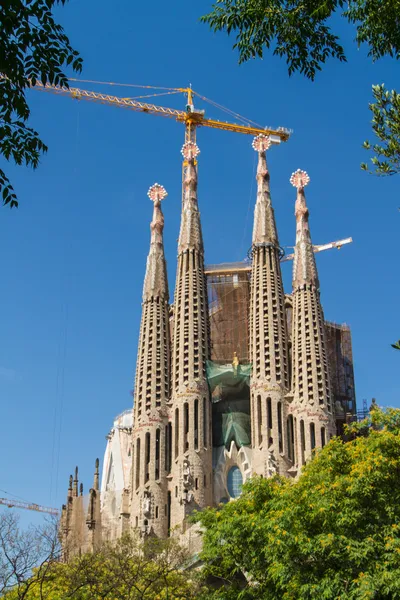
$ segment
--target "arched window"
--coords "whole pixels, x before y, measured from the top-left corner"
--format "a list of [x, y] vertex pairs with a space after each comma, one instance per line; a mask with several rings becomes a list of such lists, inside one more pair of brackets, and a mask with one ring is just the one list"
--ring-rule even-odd
[[149, 475], [150, 457], [150, 453], [151, 449], [150, 444], [150, 434], [148, 431], [145, 436], [145, 483], [150, 480], [149, 479]]
[[314, 423], [310, 423], [310, 436], [311, 450], [314, 450], [315, 448], [316, 443], [315, 432], [315, 425]]
[[278, 402], [277, 409], [278, 407], [278, 427], [279, 447], [279, 452], [283, 454], [283, 433], [282, 412], [282, 406], [281, 402]]
[[165, 469], [168, 474], [171, 471], [172, 459], [172, 423], [168, 423], [165, 428]]
[[302, 419], [300, 422], [300, 431], [301, 451], [301, 464], [303, 465], [305, 462], [305, 431], [304, 422]]
[[189, 440], [188, 436], [189, 430], [189, 407], [188, 403], [185, 403], [184, 406], [184, 446], [183, 451], [185, 451], [190, 448], [189, 447]]
[[289, 415], [287, 419], [287, 429], [288, 451], [288, 457], [294, 464], [295, 458], [294, 434], [293, 416]]
[[156, 431], [155, 448], [155, 478], [157, 481], [160, 477], [160, 430], [158, 427]]
[[176, 408], [175, 413], [175, 458], [177, 458], [179, 454], [179, 410], [180, 409]]
[[136, 442], [136, 478], [135, 482], [136, 490], [139, 486], [140, 482], [140, 447], [141, 443], [140, 442], [140, 438], [138, 438]]
[[257, 423], [258, 441], [258, 445], [261, 445], [262, 441], [262, 422], [261, 401], [261, 396], [257, 396]]
[[199, 401], [196, 397], [194, 404], [194, 448], [197, 450], [199, 446], [199, 434], [198, 430], [199, 426]]
[[326, 443], [326, 436], [325, 427], [321, 427], [321, 446], [324, 447]]
[[206, 398], [203, 398], [203, 444], [206, 449], [207, 445], [207, 430], [208, 426], [207, 411], [207, 402]]
[[242, 489], [243, 479], [242, 474], [238, 466], [234, 466], [228, 471], [227, 482], [227, 487], [231, 498], [236, 498], [240, 496]]

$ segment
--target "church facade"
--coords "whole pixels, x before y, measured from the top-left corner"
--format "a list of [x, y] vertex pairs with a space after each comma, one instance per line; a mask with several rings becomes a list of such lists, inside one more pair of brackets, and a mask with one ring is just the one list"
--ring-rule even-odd
[[87, 497], [79, 492], [78, 474], [71, 478], [66, 503], [62, 510], [61, 533], [64, 549], [91, 550], [104, 540], [118, 538], [125, 530], [163, 538], [176, 533], [196, 552], [200, 542], [199, 533], [186, 519], [193, 511], [231, 501], [239, 495], [243, 482], [253, 475], [272, 477], [275, 473], [295, 479], [315, 448], [323, 447], [336, 432], [337, 423], [355, 410], [354, 381], [351, 361], [347, 363], [347, 388], [343, 383], [341, 358], [337, 356], [338, 337], [332, 334], [333, 324], [325, 324], [305, 194], [309, 178], [305, 171], [295, 171], [289, 180], [296, 189], [295, 204], [296, 236], [291, 294], [284, 293], [281, 270], [282, 255], [270, 192], [270, 178], [266, 157], [271, 140], [261, 134], [254, 139], [253, 147], [258, 156], [257, 183], [251, 251], [247, 263], [206, 267], [197, 192], [197, 144], [187, 141], [182, 150], [186, 162], [174, 302], [170, 304], [163, 240], [164, 220], [161, 203], [167, 194], [163, 186], [154, 183], [148, 194], [153, 204], [150, 247], [145, 275], [134, 394], [134, 408], [118, 416], [108, 437], [101, 486], [97, 461], [93, 485]]

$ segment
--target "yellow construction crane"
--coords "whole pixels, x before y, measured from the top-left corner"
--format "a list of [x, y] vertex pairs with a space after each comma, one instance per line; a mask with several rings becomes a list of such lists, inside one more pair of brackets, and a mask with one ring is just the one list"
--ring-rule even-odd
[[[269, 135], [272, 144], [277, 144], [289, 140], [291, 130], [281, 127], [275, 129], [267, 127], [263, 128], [242, 117], [207, 99], [190, 88], [158, 88], [151, 86], [132, 86], [149, 89], [167, 90], [161, 94], [182, 93], [186, 94], [186, 110], [180, 110], [142, 102], [134, 98], [126, 98], [95, 92], [73, 87], [69, 88], [54, 86], [49, 84], [45, 85], [37, 81], [32, 89], [68, 96], [74, 99], [100, 103], [145, 113], [174, 119], [185, 125], [185, 142], [189, 141], [196, 142], [196, 129], [200, 126], [256, 136], [260, 134]], [[226, 111], [248, 123], [240, 124], [205, 118], [205, 111], [196, 109], [194, 105], [194, 95], [210, 102], [216, 107]], [[105, 82], [92, 82], [96, 84]]]
[[8, 507], [9, 508], [20, 508], [44, 513], [49, 514], [53, 516], [59, 516], [60, 512], [57, 508], [47, 507], [33, 503], [26, 502], [17, 500], [12, 500], [5, 498], [0, 498], [0, 504]]

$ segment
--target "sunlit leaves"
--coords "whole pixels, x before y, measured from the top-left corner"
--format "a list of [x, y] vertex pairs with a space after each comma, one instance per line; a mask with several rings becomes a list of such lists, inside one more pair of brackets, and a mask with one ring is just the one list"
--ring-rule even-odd
[[400, 94], [394, 90], [388, 91], [383, 84], [372, 86], [374, 101], [368, 105], [372, 113], [372, 129], [379, 141], [378, 143], [372, 144], [368, 141], [364, 142], [363, 146], [366, 150], [373, 151], [374, 155], [371, 159], [372, 165], [362, 164], [362, 169], [377, 175], [392, 175], [400, 173]]
[[[47, 151], [47, 147], [40, 139], [38, 133], [27, 125], [30, 112], [26, 97], [26, 89], [34, 85], [38, 81], [68, 87], [68, 80], [62, 69], [69, 65], [76, 72], [81, 72], [82, 62], [77, 51], [73, 49], [62, 27], [53, 20], [52, 9], [55, 4], [64, 4], [65, 0], [11, 0], [2, 3], [0, 11], [0, 153], [7, 160], [12, 160], [18, 165], [25, 165], [37, 168], [42, 153]], [[13, 207], [18, 205], [16, 195], [5, 173], [0, 170], [0, 192], [3, 203]]]
[[375, 407], [367, 421], [350, 427], [348, 434], [352, 440], [346, 443], [338, 439], [332, 440], [304, 469], [298, 481], [255, 478], [244, 487], [243, 495], [237, 500], [215, 510], [208, 509], [197, 516], [205, 528], [203, 559], [205, 563], [203, 574], [225, 583], [224, 587], [208, 593], [207, 598], [231, 598], [277, 600], [302, 600], [317, 599], [365, 600], [369, 598], [384, 600], [400, 598], [398, 582], [400, 578], [400, 411], [393, 409], [382, 411]]

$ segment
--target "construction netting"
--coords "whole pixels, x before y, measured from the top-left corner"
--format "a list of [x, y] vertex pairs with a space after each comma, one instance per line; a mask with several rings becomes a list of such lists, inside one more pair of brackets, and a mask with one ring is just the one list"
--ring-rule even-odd
[[250, 296], [250, 272], [248, 263], [243, 262], [223, 265], [207, 265], [206, 269], [211, 335], [211, 360], [223, 363], [231, 361], [235, 351], [241, 362], [248, 362], [248, 319]]
[[210, 361], [207, 364], [207, 376], [211, 394], [212, 404], [213, 446], [217, 447], [224, 446], [229, 449], [233, 440], [238, 447], [251, 445], [250, 402], [249, 383], [251, 371], [251, 365], [218, 364]]

